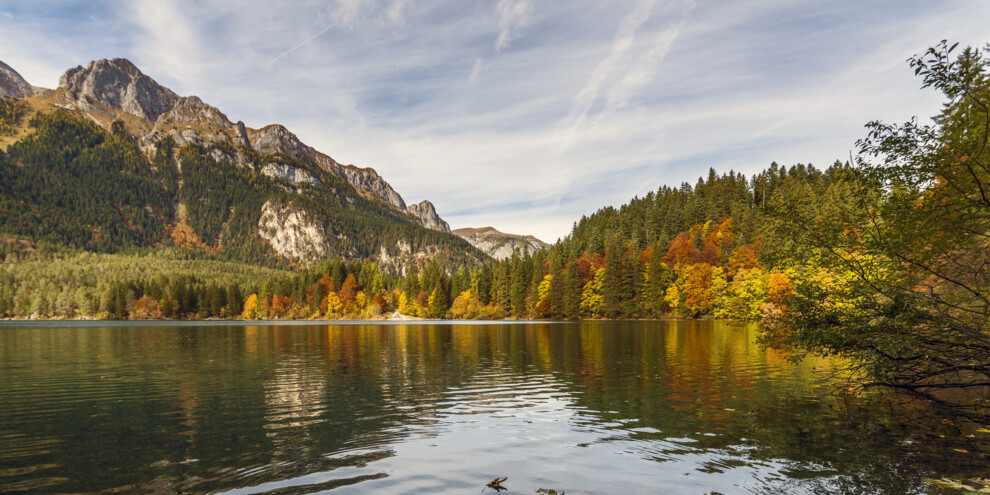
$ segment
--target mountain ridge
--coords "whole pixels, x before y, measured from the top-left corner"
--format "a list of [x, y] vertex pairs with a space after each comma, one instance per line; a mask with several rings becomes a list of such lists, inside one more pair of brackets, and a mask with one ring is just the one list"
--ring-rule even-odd
[[[439, 217], [428, 199], [407, 207], [400, 194], [373, 169], [342, 164], [305, 143], [281, 123], [254, 129], [230, 120], [225, 113], [194, 96], [181, 96], [156, 82], [125, 58], [97, 60], [66, 70], [55, 89], [34, 88], [9, 66], [0, 62], [0, 86], [7, 97], [24, 102], [36, 118], [19, 118], [15, 142], [31, 139], [31, 144], [18, 146], [19, 152], [43, 142], [56, 145], [50, 132], [76, 127], [65, 120], [70, 113], [96, 124], [111, 137], [126, 133], [145, 156], [149, 170], [138, 174], [161, 184], [174, 199], [171, 214], [155, 210], [156, 218], [171, 218], [165, 237], [173, 237], [175, 243], [221, 250], [231, 222], [238, 216], [249, 215], [236, 221], [242, 234], [252, 232], [279, 255], [309, 263], [326, 256], [373, 257], [399, 264], [452, 249], [468, 258], [482, 259], [484, 255], [450, 233], [449, 225]], [[416, 234], [405, 228], [386, 227], [394, 218], [448, 235], [450, 240]], [[259, 189], [265, 197], [245, 203], [240, 198], [254, 187], [255, 175], [273, 181]], [[79, 127], [90, 143], [76, 150], [110, 141]], [[183, 177], [207, 178], [210, 185], [183, 184]], [[39, 125], [50, 130], [40, 141], [29, 137]], [[122, 141], [109, 156], [102, 152], [101, 159], [127, 152]], [[236, 188], [217, 198], [218, 189]], [[121, 213], [125, 228], [131, 228], [127, 215]], [[388, 235], [370, 235], [369, 228]], [[21, 163], [24, 157], [9, 156]], [[150, 243], [147, 232], [140, 237]], [[39, 121], [42, 111], [49, 116]], [[155, 221], [147, 220], [144, 230]], [[379, 242], [388, 237], [390, 244]], [[17, 174], [15, 167], [7, 173]]]
[[[249, 128], [240, 121], [234, 123], [220, 110], [204, 102], [197, 96], [180, 96], [148, 76], [126, 58], [92, 60], [86, 67], [80, 66], [70, 69], [60, 78], [56, 103], [67, 108], [78, 108], [106, 129], [110, 123], [104, 119], [94, 118], [92, 112], [105, 112], [104, 107], [125, 112], [145, 121], [144, 125], [136, 125], [132, 122], [129, 130], [139, 136], [145, 149], [169, 135], [180, 145], [191, 144], [208, 145], [227, 140], [236, 146], [247, 146], [262, 154], [283, 153], [298, 160], [338, 175], [368, 197], [378, 198], [394, 208], [407, 214], [425, 227], [447, 232], [441, 227], [445, 224], [431, 205], [432, 214], [424, 216], [422, 211], [410, 210], [400, 194], [372, 168], [340, 163], [329, 156], [304, 143], [283, 124], [270, 124], [257, 129]], [[227, 157], [242, 164], [245, 157], [236, 155]]]

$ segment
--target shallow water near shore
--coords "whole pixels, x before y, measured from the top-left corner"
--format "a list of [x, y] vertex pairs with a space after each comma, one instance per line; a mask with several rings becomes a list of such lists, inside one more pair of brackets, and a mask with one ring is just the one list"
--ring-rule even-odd
[[492, 478], [506, 476], [504, 495], [550, 488], [570, 494], [699, 493], [937, 493], [925, 478], [990, 476], [986, 434], [973, 434], [951, 421], [930, 428], [912, 425], [904, 419], [928, 414], [923, 403], [903, 404], [882, 393], [851, 395], [834, 386], [835, 365], [823, 359], [795, 364], [755, 344], [755, 329], [722, 322], [672, 322], [482, 323], [393, 322], [320, 325], [112, 324], [100, 323], [0, 327], [0, 493], [322, 493], [479, 493]]

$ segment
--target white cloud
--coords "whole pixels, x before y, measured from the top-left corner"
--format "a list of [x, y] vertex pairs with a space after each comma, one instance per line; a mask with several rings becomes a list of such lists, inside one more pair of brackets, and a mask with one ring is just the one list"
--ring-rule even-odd
[[528, 26], [533, 10], [533, 3], [529, 0], [499, 0], [495, 10], [499, 16], [498, 33], [494, 46], [496, 52], [500, 51], [508, 47], [513, 38], [513, 31]]
[[392, 22], [399, 25], [405, 24], [404, 11], [406, 7], [410, 2], [409, 0], [394, 0], [389, 6], [386, 12], [387, 18]]
[[821, 166], [845, 158], [869, 119], [900, 120], [937, 113], [940, 98], [933, 91], [921, 92], [904, 59], [945, 37], [978, 46], [987, 41], [983, 19], [990, 17], [990, 6], [950, 0], [937, 6], [918, 2], [891, 6], [845, 1], [797, 5], [788, 0], [726, 2], [653, 1], [647, 0], [547, 2], [500, 0], [497, 4], [439, 0], [427, 3], [404, 0], [295, 0], [289, 4], [259, 3], [247, 9], [237, 0], [219, 0], [205, 4], [184, 0], [139, 3], [119, 1], [61, 15], [45, 8], [13, 10], [16, 20], [0, 14], [0, 57], [35, 84], [54, 86], [63, 70], [99, 57], [131, 57], [145, 72], [182, 94], [195, 94], [251, 127], [281, 122], [308, 143], [343, 162], [375, 167], [409, 203], [429, 198], [453, 227], [492, 225], [502, 231], [535, 235], [549, 242], [567, 233], [575, 220], [608, 204], [617, 206], [664, 184], [693, 183], [710, 168], [754, 173], [775, 160], [783, 164], [812, 162]]
[[180, 92], [194, 88], [200, 78], [201, 62], [199, 58], [202, 51], [196, 26], [187, 15], [188, 10], [175, 0], [139, 0], [127, 3], [130, 20], [143, 31], [135, 37], [133, 51], [137, 64], [146, 72], [167, 74], [171, 79], [181, 83], [183, 88], [171, 88]]
[[[375, 5], [373, 0], [336, 0], [336, 8], [333, 13], [332, 17], [338, 27], [349, 29], [353, 29], [358, 18], [362, 11]], [[398, 12], [401, 13], [401, 6]]]
[[483, 62], [480, 57], [475, 59], [472, 69], [468, 78], [470, 86], [476, 85], [481, 74], [483, 67]]
[[578, 128], [582, 126], [593, 104], [597, 101], [600, 90], [607, 80], [612, 77], [615, 72], [625, 72], [630, 61], [627, 56], [628, 52], [634, 47], [637, 29], [648, 20], [656, 0], [640, 1], [637, 7], [624, 18], [618, 28], [612, 41], [610, 52], [597, 66], [586, 82], [584, 86], [575, 97], [569, 113], [559, 124], [560, 134], [558, 149], [558, 153], [562, 153], [569, 147]]

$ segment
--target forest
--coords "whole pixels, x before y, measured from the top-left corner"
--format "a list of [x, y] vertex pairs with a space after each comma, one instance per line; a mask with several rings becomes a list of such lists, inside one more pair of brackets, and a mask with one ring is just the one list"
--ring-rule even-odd
[[[160, 145], [150, 168], [137, 148], [119, 128], [108, 132], [62, 112], [34, 117], [35, 132], [9, 148], [0, 159], [0, 235], [0, 317], [39, 317], [139, 319], [184, 318], [297, 319], [374, 319], [391, 312], [430, 319], [728, 318], [761, 322], [763, 344], [795, 354], [846, 355], [875, 382], [932, 395], [943, 389], [990, 386], [990, 271], [990, 151], [986, 150], [990, 125], [990, 61], [984, 51], [941, 43], [909, 61], [923, 85], [943, 93], [946, 104], [927, 126], [916, 119], [903, 124], [869, 123], [855, 158], [820, 169], [810, 164], [776, 165], [752, 175], [711, 170], [694, 184], [665, 185], [618, 208], [606, 207], [577, 221], [569, 235], [543, 252], [517, 252], [508, 260], [479, 262], [450, 250], [391, 269], [373, 261], [376, 243], [398, 231], [429, 242], [450, 243], [425, 230], [399, 221], [385, 208], [350, 209], [327, 187], [309, 199], [342, 208], [336, 224], [352, 241], [317, 267], [300, 267], [276, 259], [259, 240], [218, 252], [216, 238], [247, 238], [260, 198], [283, 194], [277, 184], [244, 170], [224, 168], [204, 150], [189, 146], [179, 150], [185, 178], [199, 177], [198, 186], [181, 189], [195, 241], [162, 247], [177, 189], [170, 142]], [[338, 190], [350, 187], [330, 176], [322, 178]]]

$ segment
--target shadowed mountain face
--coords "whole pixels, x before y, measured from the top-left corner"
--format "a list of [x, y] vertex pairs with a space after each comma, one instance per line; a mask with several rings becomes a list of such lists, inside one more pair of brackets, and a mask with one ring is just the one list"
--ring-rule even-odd
[[486, 254], [496, 259], [505, 259], [511, 257], [516, 249], [532, 253], [550, 246], [532, 235], [520, 235], [503, 233], [491, 227], [482, 228], [465, 228], [454, 230], [454, 234], [464, 239]]
[[[55, 90], [33, 88], [17, 72], [0, 62], [0, 94], [26, 102], [31, 111], [13, 124], [27, 137], [9, 147], [8, 158], [22, 165], [27, 161], [40, 160], [28, 173], [22, 166], [6, 169], [11, 178], [4, 190], [4, 200], [13, 205], [40, 200], [38, 194], [31, 195], [29, 181], [16, 191], [10, 182], [46, 168], [69, 185], [82, 168], [71, 163], [81, 157], [102, 172], [111, 172], [104, 180], [113, 182], [118, 172], [140, 177], [149, 194], [165, 199], [150, 202], [145, 198], [106, 197], [113, 209], [124, 211], [122, 204], [151, 213], [115, 216], [104, 212], [91, 217], [94, 241], [86, 241], [82, 232], [74, 232], [68, 245], [108, 252], [131, 245], [179, 244], [224, 251], [240, 244], [259, 244], [252, 249], [257, 257], [270, 254], [309, 265], [325, 257], [380, 258], [394, 264], [449, 249], [466, 259], [480, 259], [485, 256], [454, 235], [428, 200], [408, 207], [403, 199], [374, 169], [341, 164], [303, 142], [287, 128], [276, 123], [256, 130], [230, 120], [224, 113], [195, 96], [181, 96], [156, 82], [126, 59], [102, 59], [66, 71]], [[39, 218], [37, 222], [9, 222], [0, 234], [63, 239]], [[61, 141], [73, 140], [73, 156], [63, 156], [67, 163], [55, 164], [40, 158], [42, 149], [66, 147]], [[129, 242], [106, 244], [99, 222], [113, 232], [140, 229], [141, 236], [128, 236]], [[32, 211], [63, 216], [46, 204]], [[132, 217], [147, 220], [144, 227], [127, 225]], [[68, 128], [87, 136], [88, 141], [66, 134]], [[117, 165], [123, 161], [133, 165], [126, 171]], [[33, 115], [43, 113], [51, 118], [32, 119]], [[90, 157], [100, 157], [96, 165]]]

